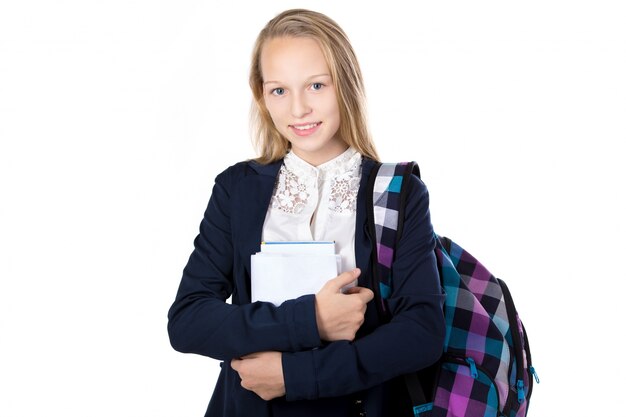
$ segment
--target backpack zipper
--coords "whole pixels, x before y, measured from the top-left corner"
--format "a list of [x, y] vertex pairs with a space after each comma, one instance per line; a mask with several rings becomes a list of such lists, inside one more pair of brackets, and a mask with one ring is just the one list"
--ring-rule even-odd
[[523, 324], [522, 325], [524, 336], [524, 348], [526, 352], [527, 361], [529, 376], [529, 390], [527, 396], [528, 400], [530, 400], [533, 388], [533, 381], [540, 384], [540, 381], [535, 369], [532, 365], [532, 360], [528, 340], [528, 336], [525, 328]]
[[491, 372], [487, 369], [481, 365], [476, 363], [472, 357], [467, 357], [462, 355], [446, 353], [442, 358], [442, 362], [446, 362], [469, 367], [472, 378], [477, 379], [479, 378], [479, 372], [486, 376], [496, 393], [496, 398], [497, 404], [496, 409], [499, 414], [500, 412], [500, 400], [497, 386], [495, 383], [495, 379]]

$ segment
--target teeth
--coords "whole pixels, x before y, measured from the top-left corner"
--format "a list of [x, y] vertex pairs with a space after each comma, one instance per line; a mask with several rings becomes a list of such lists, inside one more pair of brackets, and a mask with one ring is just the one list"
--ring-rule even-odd
[[292, 126], [295, 128], [299, 130], [305, 130], [310, 129], [318, 125], [320, 123], [312, 123], [314, 124], [310, 124], [301, 126]]

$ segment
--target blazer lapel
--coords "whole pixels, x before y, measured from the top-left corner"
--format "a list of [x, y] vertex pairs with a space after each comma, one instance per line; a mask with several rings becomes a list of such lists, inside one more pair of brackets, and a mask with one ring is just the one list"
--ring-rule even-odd
[[282, 164], [282, 160], [263, 166], [253, 161], [248, 162], [248, 174], [237, 184], [237, 189], [233, 191], [232, 211], [237, 217], [232, 220], [234, 245], [239, 246], [246, 275], [250, 277], [250, 255], [259, 251], [260, 247], [263, 226], [275, 184], [277, 175]]
[[355, 238], [355, 250], [356, 264], [361, 270], [359, 281], [359, 286], [368, 286], [368, 280], [366, 279], [369, 269], [372, 250], [373, 250], [372, 241], [367, 225], [367, 205], [372, 203], [366, 199], [367, 192], [367, 188], [369, 176], [375, 164], [373, 160], [364, 157], [362, 164], [361, 178], [359, 191], [357, 197], [357, 208]]

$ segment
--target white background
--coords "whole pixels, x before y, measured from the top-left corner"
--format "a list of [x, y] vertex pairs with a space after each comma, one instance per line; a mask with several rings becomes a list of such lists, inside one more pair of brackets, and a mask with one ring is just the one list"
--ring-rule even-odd
[[82, 0], [48, 1], [2, 1], [0, 17], [0, 416], [202, 416], [219, 368], [215, 360], [177, 353], [169, 345], [165, 320], [217, 173], [239, 160], [254, 156], [248, 134], [249, 91], [247, 77], [251, 49], [257, 33], [272, 16], [287, 8], [304, 7], [327, 13], [346, 30], [360, 59], [368, 93], [371, 128], [384, 161], [418, 160], [430, 191], [432, 218], [437, 232], [454, 238], [509, 284], [529, 335], [536, 368], [542, 381], [533, 392], [530, 416], [615, 415], [623, 395], [623, 297], [615, 287], [624, 277], [624, 151], [620, 148], [626, 137], [626, 12], [618, 1], [538, 1], [406, 2], [274, 1], [270, 2], [212, 1]]

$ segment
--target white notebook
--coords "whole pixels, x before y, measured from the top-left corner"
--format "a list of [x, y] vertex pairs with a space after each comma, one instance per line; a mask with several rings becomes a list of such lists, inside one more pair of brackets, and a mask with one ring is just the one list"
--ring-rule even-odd
[[306, 294], [316, 294], [327, 281], [337, 276], [340, 268], [340, 256], [336, 254], [334, 242], [262, 242], [261, 251], [251, 256], [251, 293], [252, 301], [265, 301], [270, 302], [277, 306], [289, 299], [293, 299]]

